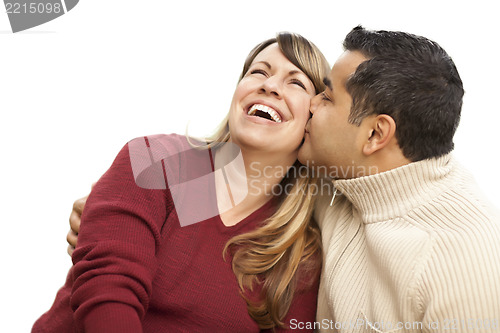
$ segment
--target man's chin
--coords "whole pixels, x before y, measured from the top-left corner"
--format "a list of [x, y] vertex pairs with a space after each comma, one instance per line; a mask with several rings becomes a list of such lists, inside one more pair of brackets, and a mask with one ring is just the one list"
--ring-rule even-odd
[[312, 163], [311, 162], [310, 150], [307, 144], [303, 144], [300, 148], [298, 152], [298, 159], [300, 163], [304, 165], [308, 165]]

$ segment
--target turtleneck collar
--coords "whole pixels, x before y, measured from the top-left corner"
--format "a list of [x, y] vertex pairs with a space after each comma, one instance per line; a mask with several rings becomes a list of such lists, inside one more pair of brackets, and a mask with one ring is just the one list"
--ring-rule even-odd
[[351, 179], [335, 180], [333, 183], [337, 190], [347, 197], [359, 211], [365, 223], [381, 222], [403, 216], [413, 209], [427, 202], [449, 188], [449, 183], [442, 181], [451, 176], [452, 170], [455, 164], [454, 160], [449, 153], [441, 157], [419, 161], [378, 174]]

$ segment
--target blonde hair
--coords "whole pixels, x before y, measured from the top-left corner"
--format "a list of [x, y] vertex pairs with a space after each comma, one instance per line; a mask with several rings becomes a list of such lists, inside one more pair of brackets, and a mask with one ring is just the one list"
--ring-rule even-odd
[[[284, 193], [279, 199], [279, 207], [273, 215], [262, 223], [261, 227], [253, 231], [236, 236], [229, 240], [224, 249], [224, 257], [228, 251], [232, 254], [232, 268], [240, 287], [242, 296], [246, 301], [249, 314], [258, 324], [261, 329], [268, 329], [276, 327], [284, 327], [284, 319], [291, 306], [297, 283], [299, 266], [302, 280], [309, 277], [314, 281], [319, 275], [322, 261], [320, 232], [318, 227], [311, 217], [314, 200], [313, 190], [317, 180], [305, 174], [301, 174], [296, 170], [305, 170], [297, 160], [280, 184], [287, 189], [292, 184], [290, 193]], [[245, 61], [240, 80], [244, 77], [257, 54], [270, 45], [277, 42], [283, 55], [310, 78], [317, 94], [325, 89], [323, 81], [330, 69], [328, 62], [316, 46], [300, 35], [286, 32], [281, 32], [274, 38], [262, 42], [252, 50]], [[230, 135], [227, 115], [215, 133], [206, 141], [214, 148], [230, 139]], [[255, 283], [262, 283], [261, 301], [256, 303], [244, 296], [245, 290], [253, 290]]]

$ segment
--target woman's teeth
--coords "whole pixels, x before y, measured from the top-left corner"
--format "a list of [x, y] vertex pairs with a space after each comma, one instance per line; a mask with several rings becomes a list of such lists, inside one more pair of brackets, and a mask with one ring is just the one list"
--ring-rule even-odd
[[273, 109], [267, 106], [259, 104], [254, 104], [250, 109], [248, 112], [248, 115], [256, 115], [257, 111], [260, 111], [265, 113], [269, 115], [272, 120], [278, 123], [282, 121], [279, 114]]

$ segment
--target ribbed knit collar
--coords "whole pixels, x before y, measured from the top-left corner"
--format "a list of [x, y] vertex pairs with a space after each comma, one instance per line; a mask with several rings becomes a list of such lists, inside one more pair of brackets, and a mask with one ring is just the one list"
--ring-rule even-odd
[[452, 169], [455, 163], [450, 154], [438, 158], [428, 159], [412, 163], [383, 173], [351, 179], [334, 180], [334, 185], [342, 194], [346, 196], [359, 211], [365, 223], [381, 222], [403, 216], [413, 209], [427, 202], [441, 193], [451, 185], [445, 180], [451, 176]]

